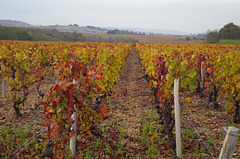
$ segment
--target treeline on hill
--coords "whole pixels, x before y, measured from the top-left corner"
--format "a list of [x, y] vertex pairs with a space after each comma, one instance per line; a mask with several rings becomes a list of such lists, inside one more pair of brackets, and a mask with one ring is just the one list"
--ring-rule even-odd
[[10, 27], [0, 26], [0, 39], [3, 40], [33, 40], [33, 38], [25, 31], [21, 28], [15, 27]]
[[0, 26], [0, 40], [16, 40], [35, 41], [71, 41], [90, 42], [138, 42], [134, 39], [130, 38], [119, 37], [113, 38], [115, 37], [104, 38], [96, 36], [85, 36], [81, 33], [75, 32], [63, 32], [59, 31], [56, 29], [46, 29], [30, 28], [10, 27], [4, 26]]
[[207, 42], [210, 43], [217, 43], [234, 44], [240, 44], [240, 27], [236, 25], [233, 23], [228, 23], [218, 31], [219, 30], [208, 31], [206, 37]]
[[111, 30], [107, 31], [107, 34], [123, 34], [136, 35], [147, 35], [145, 33], [137, 32], [130, 31], [126, 30], [122, 30], [114, 29], [115, 30]]

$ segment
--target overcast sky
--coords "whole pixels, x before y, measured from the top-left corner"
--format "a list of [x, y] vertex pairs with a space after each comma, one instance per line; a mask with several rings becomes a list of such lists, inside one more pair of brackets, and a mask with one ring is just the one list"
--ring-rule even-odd
[[219, 29], [228, 23], [232, 22], [237, 25], [240, 25], [240, 0], [0, 0], [0, 19], [20, 20], [35, 25], [53, 25], [57, 24], [61, 25], [76, 24], [82, 26], [91, 25], [101, 27], [119, 27], [124, 28], [135, 27], [149, 29], [167, 29], [185, 32], [198, 33], [205, 32], [210, 29], [210, 30]]

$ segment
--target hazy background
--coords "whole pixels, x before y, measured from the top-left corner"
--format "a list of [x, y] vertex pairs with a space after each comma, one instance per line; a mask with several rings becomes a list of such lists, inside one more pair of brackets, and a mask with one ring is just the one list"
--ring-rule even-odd
[[57, 24], [61, 25], [76, 24], [82, 26], [91, 25], [99, 27], [116, 27], [127, 28], [136, 27], [148, 29], [167, 29], [193, 33], [198, 33], [205, 32], [208, 30], [219, 29], [228, 23], [232, 22], [239, 26], [240, 22], [240, 0], [120, 0], [43, 0], [0, 0], [0, 19], [20, 20], [35, 25], [53, 25]]

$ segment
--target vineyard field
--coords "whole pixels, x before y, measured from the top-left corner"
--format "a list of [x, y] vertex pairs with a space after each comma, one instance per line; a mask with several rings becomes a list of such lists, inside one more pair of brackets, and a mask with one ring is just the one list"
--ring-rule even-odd
[[[0, 41], [0, 59], [1, 63], [0, 76], [1, 87], [0, 92], [0, 158], [40, 158], [45, 155], [47, 142], [54, 141], [49, 149], [53, 158], [71, 158], [70, 140], [74, 135], [72, 114], [77, 110], [77, 135], [76, 158], [176, 158], [175, 129], [173, 94], [173, 79], [180, 79], [181, 132], [182, 138], [183, 158], [218, 158], [226, 134], [222, 126], [232, 126], [240, 128], [240, 45], [214, 44], [140, 43], [54, 42], [7, 41]], [[239, 137], [232, 158], [240, 158], [240, 137]], [[5, 90], [5, 97], [3, 97], [3, 86]]]

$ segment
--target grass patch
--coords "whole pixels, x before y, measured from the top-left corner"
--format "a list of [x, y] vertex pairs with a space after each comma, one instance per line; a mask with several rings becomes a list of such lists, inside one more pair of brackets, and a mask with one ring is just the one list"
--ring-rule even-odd
[[226, 40], [221, 40], [220, 39], [219, 44], [234, 44], [239, 45], [240, 44], [240, 40], [232, 40], [228, 39]]

